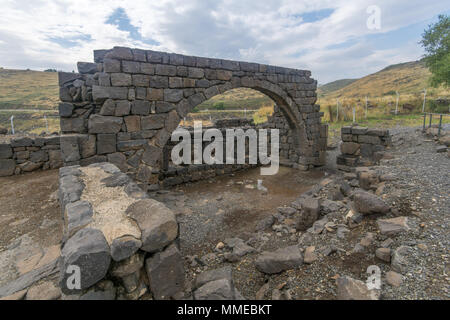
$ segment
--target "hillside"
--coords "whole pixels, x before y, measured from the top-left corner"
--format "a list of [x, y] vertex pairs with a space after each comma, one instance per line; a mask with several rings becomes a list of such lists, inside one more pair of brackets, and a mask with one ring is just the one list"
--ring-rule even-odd
[[358, 80], [359, 79], [340, 79], [342, 80], [338, 80], [322, 85], [321, 84], [318, 88], [318, 96], [323, 96], [330, 93], [334, 91], [336, 91]]
[[58, 99], [58, 81], [56, 72], [45, 72], [26, 70], [12, 70], [0, 68], [0, 109], [57, 109]]
[[[413, 61], [389, 66], [377, 72], [356, 80], [343, 87], [334, 90], [322, 91], [323, 87], [329, 88], [338, 87], [332, 84], [338, 82], [346, 80], [339, 80], [322, 86], [320, 90], [323, 98], [360, 98], [367, 95], [373, 97], [380, 97], [388, 95], [394, 95], [396, 90], [401, 94], [411, 94], [418, 95], [425, 88], [429, 88], [428, 80], [430, 76], [430, 72], [422, 61]], [[449, 93], [441, 87], [437, 89], [430, 89], [428, 93], [434, 96], [445, 95]]]

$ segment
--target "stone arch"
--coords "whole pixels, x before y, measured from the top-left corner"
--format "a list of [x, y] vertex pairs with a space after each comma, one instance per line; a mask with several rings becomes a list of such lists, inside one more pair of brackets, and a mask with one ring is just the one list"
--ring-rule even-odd
[[188, 56], [177, 54], [119, 47], [108, 50], [94, 50], [94, 63], [78, 62], [78, 73], [59, 73], [61, 130], [64, 135], [61, 139], [62, 154], [65, 164], [87, 164], [104, 161], [112, 162], [144, 184], [157, 185], [157, 172], [161, 169], [162, 149], [182, 118], [197, 105], [216, 95], [231, 89], [241, 87], [250, 88], [261, 92], [274, 100], [288, 127], [293, 130], [298, 149], [298, 156], [294, 161], [303, 169], [323, 164], [326, 145], [326, 126], [321, 124], [319, 106], [315, 105], [317, 82], [311, 78], [311, 72], [307, 71], [246, 62]]

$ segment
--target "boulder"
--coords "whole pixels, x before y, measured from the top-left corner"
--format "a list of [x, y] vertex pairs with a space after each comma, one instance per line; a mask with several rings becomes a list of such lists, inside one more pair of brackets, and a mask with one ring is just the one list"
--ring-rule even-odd
[[402, 284], [403, 280], [403, 276], [402, 275], [398, 273], [393, 271], [389, 271], [388, 273], [387, 271], [385, 278], [387, 283], [392, 286], [397, 287], [398, 287]]
[[232, 271], [231, 266], [226, 266], [221, 268], [207, 271], [205, 272], [200, 273], [196, 278], [194, 284], [194, 288], [198, 288], [209, 282], [218, 280], [223, 279], [225, 279], [231, 282], [232, 282]]
[[128, 207], [126, 214], [137, 222], [142, 234], [141, 238], [142, 244], [141, 249], [148, 252], [155, 252], [161, 250], [175, 240], [178, 234], [178, 225], [176, 221], [174, 213], [163, 204], [153, 199], [144, 199], [134, 203]]
[[287, 270], [294, 269], [302, 265], [303, 261], [303, 258], [298, 247], [296, 245], [278, 249], [276, 251], [270, 252], [266, 251], [260, 254], [255, 263], [258, 270], [264, 273], [269, 274], [274, 274], [282, 272]]
[[392, 236], [409, 230], [408, 223], [407, 225], [408, 219], [409, 218], [401, 216], [403, 217], [399, 217], [388, 219], [379, 219], [377, 220], [377, 224], [381, 234], [383, 235]]
[[412, 268], [415, 264], [414, 254], [414, 250], [412, 247], [406, 246], [401, 246], [395, 250], [392, 255], [391, 262], [392, 269], [397, 272], [401, 273], [405, 273]]
[[377, 248], [375, 252], [376, 257], [383, 261], [387, 262], [388, 264], [391, 260], [391, 250], [388, 248]]
[[131, 256], [136, 253], [137, 250], [142, 246], [142, 242], [134, 237], [129, 235], [127, 235], [114, 239], [111, 244], [111, 256], [114, 261], [120, 261], [130, 257]]
[[299, 200], [301, 208], [297, 222], [297, 230], [303, 231], [307, 229], [312, 226], [314, 222], [318, 219], [320, 211], [320, 205], [318, 199], [309, 197], [310, 198], [306, 198]]
[[169, 299], [173, 297], [184, 289], [184, 283], [185, 277], [182, 257], [176, 246], [173, 244], [164, 250], [164, 251], [156, 253], [145, 261], [145, 266], [150, 285], [151, 292], [153, 293], [155, 299], [159, 300], [164, 299]]
[[360, 191], [354, 194], [353, 199], [354, 205], [356, 210], [360, 213], [364, 215], [377, 214], [384, 214], [389, 212], [390, 208], [382, 199], [375, 195], [368, 192]]
[[205, 284], [199, 288], [194, 292], [194, 300], [235, 300], [235, 291], [233, 286], [231, 282], [226, 279], [221, 279], [219, 280], [212, 281]]
[[80, 270], [80, 290], [87, 289], [105, 277], [109, 267], [111, 259], [109, 246], [102, 232], [98, 230], [90, 228], [84, 228], [73, 235], [65, 244], [61, 252], [60, 271], [60, 285], [64, 293], [68, 294], [80, 291], [68, 287], [68, 283], [69, 277], [77, 275], [75, 273], [68, 273], [69, 266], [77, 266]]
[[378, 300], [380, 295], [378, 290], [370, 290], [367, 288], [367, 284], [362, 281], [358, 280], [352, 278], [347, 276], [342, 276], [344, 277], [340, 277], [336, 280], [337, 288], [337, 300]]

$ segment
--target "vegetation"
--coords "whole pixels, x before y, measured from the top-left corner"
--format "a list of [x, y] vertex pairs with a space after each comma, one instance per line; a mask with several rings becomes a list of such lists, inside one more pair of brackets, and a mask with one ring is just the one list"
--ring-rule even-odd
[[318, 89], [318, 97], [323, 96], [329, 93], [340, 89], [358, 80], [359, 79], [340, 79], [342, 80], [338, 80], [322, 85], [320, 85]]
[[431, 79], [431, 84], [436, 87], [442, 84], [448, 88], [450, 85], [450, 17], [445, 15], [439, 15], [437, 23], [429, 26], [427, 30], [423, 33], [421, 43], [425, 50], [426, 54], [424, 59], [432, 74]]
[[0, 69], [0, 109], [35, 109], [56, 110], [59, 101], [57, 73], [53, 72], [45, 72], [21, 70]]

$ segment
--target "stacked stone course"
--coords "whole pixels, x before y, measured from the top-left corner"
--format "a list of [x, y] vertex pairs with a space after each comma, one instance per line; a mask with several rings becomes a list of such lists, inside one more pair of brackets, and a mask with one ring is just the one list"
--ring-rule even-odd
[[287, 151], [305, 168], [323, 164], [326, 145], [322, 132], [327, 129], [321, 123], [322, 114], [315, 103], [317, 82], [310, 77], [311, 73], [307, 71], [243, 62], [187, 56], [169, 53], [119, 47], [108, 50], [94, 50], [94, 63], [78, 62], [79, 73], [59, 73], [61, 129], [68, 137], [62, 139], [62, 158], [66, 165], [84, 165], [101, 161], [110, 161], [143, 184], [156, 185], [162, 169], [163, 148], [183, 117], [199, 104], [214, 96], [234, 88], [243, 87], [252, 88], [266, 94], [276, 102], [293, 135], [292, 142], [296, 141], [295, 149]]
[[0, 144], [0, 176], [8, 176], [42, 169], [43, 170], [60, 168], [63, 164], [60, 151], [60, 136], [34, 137], [30, 137], [15, 137]]
[[337, 158], [337, 164], [339, 169], [348, 171], [355, 167], [362, 166], [369, 166], [378, 163], [387, 147], [391, 144], [391, 137], [388, 129], [371, 128], [354, 125], [355, 126], [345, 126], [341, 128], [341, 133], [342, 143], [340, 146], [341, 154]]
[[[99, 300], [110, 299], [136, 300], [144, 296], [156, 299], [167, 299], [179, 297], [183, 292], [185, 278], [182, 257], [177, 247], [178, 227], [174, 213], [160, 202], [152, 199], [127, 176], [111, 163], [97, 163], [86, 167], [72, 166], [61, 168], [59, 175], [59, 198], [64, 220], [64, 231], [60, 262], [60, 284], [63, 294], [63, 299]], [[73, 287], [74, 268], [79, 268], [80, 288]]]

